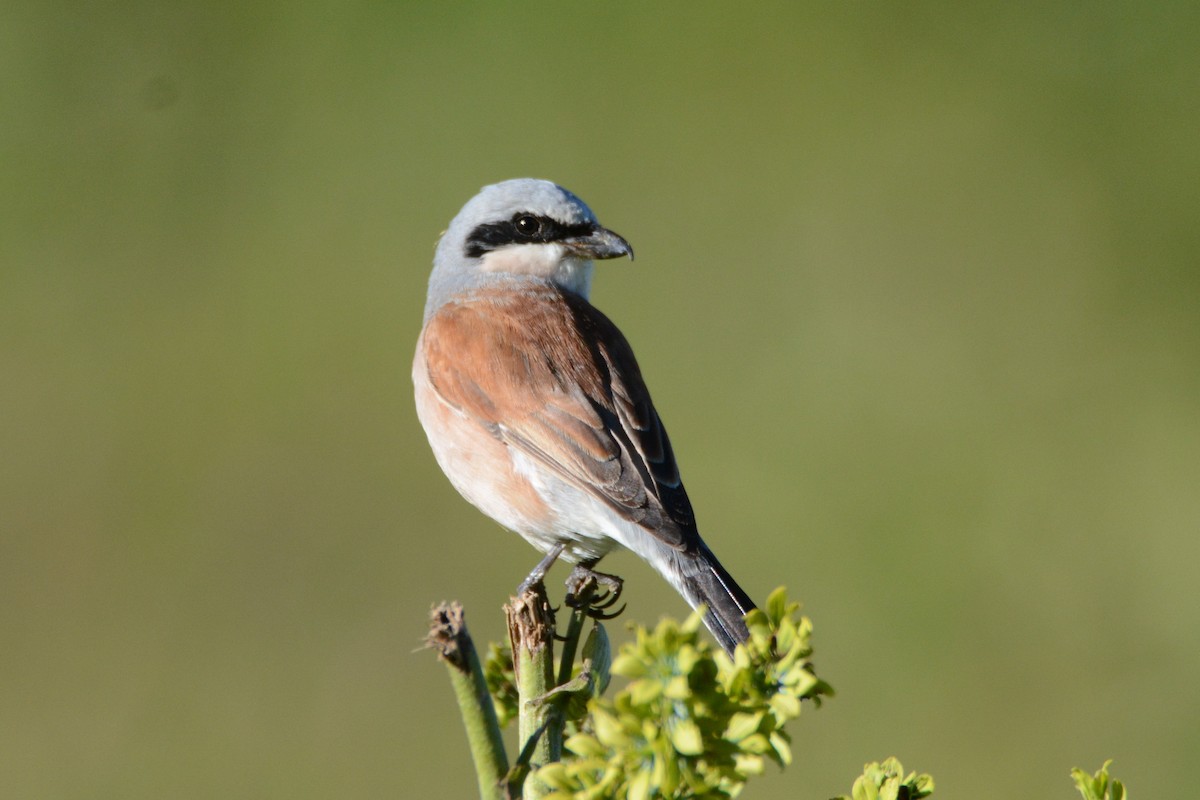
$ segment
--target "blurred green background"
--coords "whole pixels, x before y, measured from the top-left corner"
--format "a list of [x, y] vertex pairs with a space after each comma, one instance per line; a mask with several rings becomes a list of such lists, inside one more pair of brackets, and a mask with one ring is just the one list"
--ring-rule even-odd
[[[1073, 797], [1067, 770], [1115, 757], [1114, 771], [1142, 798], [1190, 795], [1200, 746], [1200, 270], [1200, 54], [1196, 3], [824, 4], [536, 4], [38, 2], [0, 7], [0, 793], [11, 798], [182, 798], [469, 797], [475, 792], [463, 736], [441, 666], [418, 647], [431, 601], [459, 598], [480, 641], [501, 637], [500, 606], [537, 556], [459, 499], [436, 468], [413, 413], [409, 372], [434, 242], [453, 214], [483, 184], [526, 174], [563, 182], [637, 247], [638, 261], [601, 264], [594, 299], [632, 339], [671, 433], [707, 540], [755, 597], [785, 583], [816, 622], [817, 667], [840, 695], [795, 725], [797, 763], [750, 786], [752, 798], [823, 798], [847, 790], [863, 762], [891, 755], [934, 775], [945, 797]], [[684, 614], [683, 603], [637, 559], [620, 554], [605, 564], [627, 577], [628, 620]]]

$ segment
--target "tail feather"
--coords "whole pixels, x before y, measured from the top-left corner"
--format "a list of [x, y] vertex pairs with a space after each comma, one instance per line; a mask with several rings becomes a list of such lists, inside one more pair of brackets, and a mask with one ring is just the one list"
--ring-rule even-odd
[[703, 620], [706, 626], [724, 650], [732, 656], [736, 645], [746, 640], [749, 634], [743, 616], [755, 608], [754, 603], [722, 566], [706, 546], [702, 546], [698, 554], [687, 557], [691, 562], [681, 572], [679, 590], [694, 608], [704, 603], [706, 610]]

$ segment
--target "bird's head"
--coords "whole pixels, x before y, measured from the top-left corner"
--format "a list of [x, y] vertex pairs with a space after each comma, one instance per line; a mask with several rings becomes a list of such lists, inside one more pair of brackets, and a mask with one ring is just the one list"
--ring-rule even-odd
[[586, 298], [589, 292], [593, 260], [633, 256], [633, 249], [623, 237], [601, 226], [585, 202], [567, 190], [549, 181], [523, 178], [486, 186], [459, 211], [440, 241], [435, 255], [430, 302], [435, 292], [444, 295], [493, 276], [526, 276], [549, 280]]

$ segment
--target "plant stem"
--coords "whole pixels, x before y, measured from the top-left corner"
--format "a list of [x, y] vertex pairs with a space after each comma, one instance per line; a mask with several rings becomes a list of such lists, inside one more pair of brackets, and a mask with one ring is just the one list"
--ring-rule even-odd
[[557, 685], [562, 686], [571, 680], [577, 650], [581, 634], [586, 618], [586, 610], [591, 599], [594, 587], [586, 586], [577, 600], [577, 605], [573, 608], [569, 622], [566, 635], [563, 640], [563, 650], [560, 661]]
[[[562, 724], [553, 724], [557, 711], [553, 703], [540, 702], [554, 686], [554, 661], [553, 657], [554, 617], [543, 584], [539, 582], [511, 601], [505, 608], [512, 647], [515, 674], [519, 698], [518, 734], [523, 754], [528, 754], [531, 770], [560, 759], [562, 748]], [[531, 776], [525, 783], [523, 800], [536, 800], [548, 793], [549, 788]]]
[[445, 663], [466, 730], [477, 776], [481, 800], [505, 800], [504, 779], [508, 770], [508, 763], [494, 706], [486, 684], [478, 656], [467, 630], [461, 605], [456, 602], [442, 604], [433, 610], [428, 641]]

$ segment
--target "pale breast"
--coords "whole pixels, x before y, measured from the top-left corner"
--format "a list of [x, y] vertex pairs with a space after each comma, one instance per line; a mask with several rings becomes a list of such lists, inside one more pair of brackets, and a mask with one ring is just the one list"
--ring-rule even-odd
[[455, 488], [472, 504], [504, 526], [523, 534], [541, 530], [553, 514], [529, 482], [515, 472], [507, 446], [465, 415], [445, 403], [432, 388], [425, 367], [423, 348], [419, 346], [413, 369], [417, 413], [438, 463]]
[[[566, 519], [557, 509], [564, 506], [581, 510], [593, 504], [564, 503], [555, 490], [546, 486], [545, 476], [521, 454], [517, 453], [475, 420], [446, 403], [435, 391], [429, 379], [423, 336], [412, 365], [416, 410], [438, 464], [459, 493], [479, 510], [506, 528], [518, 533], [543, 553], [559, 543], [569, 543], [569, 549], [562, 558], [568, 561], [593, 560], [610, 551], [615, 544], [606, 537], [581, 535], [577, 528], [594, 528], [583, 520]], [[552, 504], [547, 503], [542, 494], [551, 497]]]

